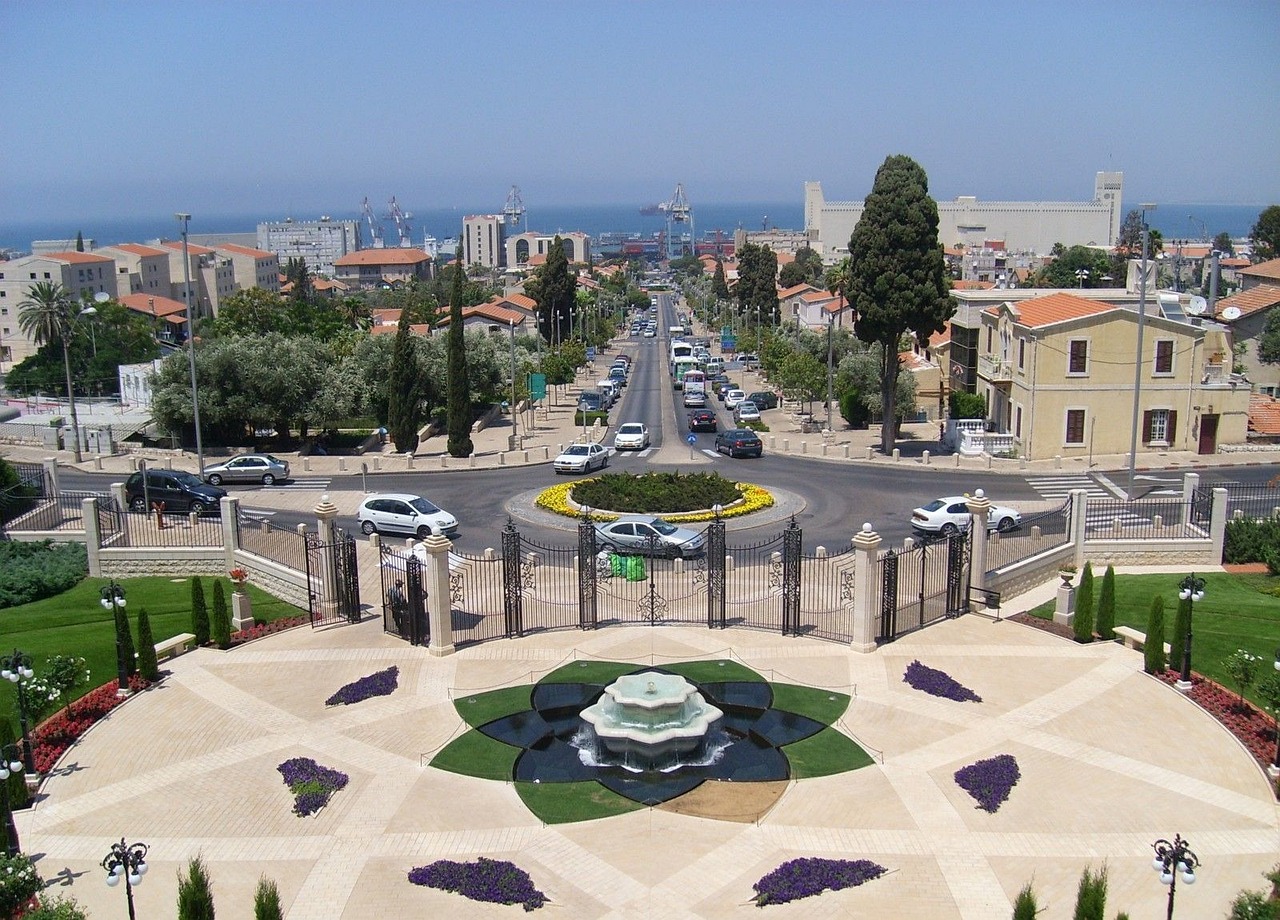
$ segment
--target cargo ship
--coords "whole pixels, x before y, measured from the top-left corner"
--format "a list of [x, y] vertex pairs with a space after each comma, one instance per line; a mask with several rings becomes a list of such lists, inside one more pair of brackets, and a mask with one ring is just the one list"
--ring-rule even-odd
[[641, 216], [656, 216], [664, 213], [661, 204], [651, 204], [640, 208], [639, 212]]

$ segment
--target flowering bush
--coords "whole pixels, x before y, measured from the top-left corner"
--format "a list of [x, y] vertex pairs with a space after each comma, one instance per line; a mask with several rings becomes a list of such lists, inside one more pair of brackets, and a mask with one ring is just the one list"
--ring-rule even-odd
[[248, 572], [243, 568], [237, 567], [229, 570], [229, 577], [235, 585], [236, 590], [240, 590], [247, 581], [248, 577]]
[[473, 900], [501, 904], [521, 904], [526, 912], [542, 907], [548, 901], [544, 894], [536, 889], [528, 873], [508, 861], [500, 861], [481, 857], [474, 862], [457, 862], [449, 860], [439, 860], [426, 866], [413, 868], [408, 874], [409, 881], [414, 884], [457, 893]]
[[85, 665], [85, 658], [57, 655], [48, 657], [44, 668], [36, 673], [26, 684], [29, 708], [37, 721], [49, 713], [61, 708], [64, 699], [70, 699], [81, 688], [87, 685], [92, 675]]
[[1003, 802], [1007, 800], [1011, 790], [1020, 779], [1020, 772], [1014, 755], [1002, 754], [959, 769], [954, 775], [955, 781], [977, 801], [978, 807], [990, 813], [995, 813]]
[[[775, 500], [769, 491], [757, 485], [737, 482], [736, 487], [742, 497], [737, 501], [723, 507], [720, 514], [721, 519], [742, 516], [772, 506]], [[575, 487], [589, 480], [577, 480], [547, 488], [541, 492], [535, 502], [537, 506], [557, 514], [570, 517], [581, 517], [580, 507], [570, 499]], [[708, 509], [694, 512], [656, 515], [667, 521], [675, 524], [713, 521], [716, 515]], [[592, 508], [589, 516], [591, 520], [601, 522], [615, 521], [619, 514]]]
[[342, 687], [325, 701], [326, 706], [341, 704], [349, 705], [372, 697], [391, 695], [398, 687], [398, 668], [394, 665], [386, 669], [361, 678]]
[[12, 857], [4, 855], [4, 851], [0, 849], [0, 917], [8, 918], [21, 915], [21, 911], [31, 906], [36, 896], [43, 887], [43, 882], [29, 858], [20, 853]]
[[[69, 747], [101, 718], [125, 700], [117, 694], [119, 680], [114, 680], [90, 692], [76, 702], [74, 710], [68, 707], [60, 711], [38, 726], [32, 734], [33, 754], [36, 772], [42, 774], [49, 772]], [[135, 692], [145, 689], [151, 684], [139, 675], [132, 675], [128, 682], [128, 688]]]
[[[1193, 672], [1192, 677], [1192, 687], [1187, 696], [1214, 717], [1244, 745], [1261, 765], [1272, 764], [1276, 749], [1276, 720], [1247, 702], [1242, 705], [1237, 697], [1215, 682]], [[1157, 676], [1166, 683], [1172, 685], [1180, 679], [1179, 671], [1165, 671]]]
[[826, 890], [840, 890], [860, 885], [880, 877], [888, 870], [868, 860], [837, 860], [818, 858], [800, 858], [784, 863], [754, 884], [756, 905], [762, 907], [768, 904], [779, 904], [819, 894]]
[[326, 805], [334, 793], [347, 785], [349, 777], [342, 772], [322, 766], [310, 758], [294, 758], [281, 763], [277, 768], [290, 790], [295, 796], [294, 813], [301, 817], [312, 815]]
[[297, 616], [283, 618], [267, 623], [256, 624], [252, 627], [232, 633], [230, 637], [230, 646], [232, 647], [297, 626], [309, 624], [309, 618], [305, 616]]
[[907, 668], [904, 674], [904, 681], [914, 688], [932, 695], [960, 702], [970, 701], [982, 703], [982, 697], [960, 684], [944, 672], [924, 665], [916, 659]]

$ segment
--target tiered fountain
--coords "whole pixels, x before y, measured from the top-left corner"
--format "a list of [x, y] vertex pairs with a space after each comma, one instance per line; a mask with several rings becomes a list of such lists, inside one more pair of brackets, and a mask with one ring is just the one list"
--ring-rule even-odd
[[621, 676], [606, 688], [597, 702], [581, 711], [581, 715], [604, 750], [593, 749], [589, 738], [580, 738], [584, 752], [603, 761], [608, 759], [605, 751], [621, 761], [619, 765], [638, 770], [675, 768], [686, 762], [705, 762], [707, 741], [724, 715], [722, 710], [708, 703], [694, 685], [680, 675], [648, 671]]

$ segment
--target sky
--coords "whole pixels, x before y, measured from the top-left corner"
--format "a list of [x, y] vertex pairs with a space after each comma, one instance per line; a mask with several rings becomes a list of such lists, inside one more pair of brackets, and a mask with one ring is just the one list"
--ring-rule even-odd
[[500, 206], [512, 184], [520, 187], [526, 205], [640, 204], [667, 199], [680, 181], [691, 202], [800, 201], [805, 180], [821, 180], [828, 200], [864, 198], [884, 157], [907, 153], [924, 167], [938, 199], [1088, 200], [1098, 170], [1125, 172], [1125, 200], [1264, 205], [1280, 201], [1280, 3], [1258, 2], [847, 2], [608, 2], [455, 2], [224, 0], [202, 3], [9, 0], [0, 7], [0, 73], [6, 101], [6, 139], [0, 150], [0, 221], [119, 217], [184, 210], [212, 214], [354, 211], [364, 196], [380, 204], [394, 194], [406, 208]]

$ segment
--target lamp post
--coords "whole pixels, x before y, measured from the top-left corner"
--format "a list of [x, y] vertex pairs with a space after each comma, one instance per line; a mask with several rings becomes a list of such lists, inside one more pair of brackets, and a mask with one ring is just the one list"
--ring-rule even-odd
[[34, 675], [29, 654], [15, 648], [11, 655], [0, 657], [0, 677], [16, 684], [23, 749], [23, 759], [28, 777], [35, 777], [33, 749], [30, 738], [30, 728], [25, 685]]
[[191, 214], [179, 212], [174, 216], [182, 225], [182, 236], [186, 310], [187, 314], [188, 353], [193, 407], [193, 420], [194, 424], [198, 465], [198, 469], [202, 474], [204, 467], [201, 428], [199, 411], [196, 366], [194, 353], [195, 343], [195, 324], [196, 312], [192, 299], [188, 239], [188, 225], [191, 218]]
[[833, 337], [834, 315], [829, 313], [827, 320], [827, 381], [826, 404], [826, 429], [830, 432], [832, 421], [833, 384], [834, 380], [833, 367]]
[[[123, 608], [127, 605], [124, 588], [113, 580], [100, 589], [100, 603], [103, 608], [112, 612], [114, 624], [117, 608]], [[122, 697], [129, 696], [128, 684], [130, 673], [130, 662], [126, 661], [126, 655], [121, 643], [120, 635], [117, 630], [116, 644], [118, 679], [118, 686], [117, 695]]]
[[[99, 311], [93, 306], [85, 306], [79, 313], [79, 317], [95, 317]], [[91, 334], [92, 349], [95, 359], [97, 355], [96, 346], [96, 327], [94, 323], [90, 321], [89, 326]]]
[[[1272, 765], [1268, 772], [1272, 779], [1280, 778], [1280, 706], [1273, 705], [1273, 717], [1275, 721], [1276, 749]], [[1273, 666], [1275, 671], [1280, 672], [1280, 649], [1277, 649]]]
[[512, 433], [509, 443], [509, 451], [515, 451], [519, 444], [517, 403], [516, 402], [516, 358], [515, 335], [515, 321], [509, 322], [510, 346], [511, 397], [510, 407], [512, 422]]
[[1160, 882], [1169, 886], [1167, 913], [1167, 920], [1172, 920], [1173, 916], [1177, 876], [1181, 874], [1183, 882], [1188, 885], [1195, 884], [1196, 878], [1194, 870], [1200, 865], [1198, 858], [1189, 848], [1186, 841], [1176, 834], [1173, 842], [1160, 838], [1152, 844], [1155, 856], [1152, 862], [1153, 869], [1160, 873]]
[[136, 920], [132, 891], [133, 887], [140, 885], [149, 867], [144, 859], [149, 849], [147, 844], [139, 842], [128, 844], [123, 836], [119, 843], [113, 843], [108, 853], [100, 863], [107, 873], [106, 884], [110, 887], [116, 887], [124, 878], [129, 919]]
[[1137, 325], [1137, 343], [1136, 347], [1132, 417], [1131, 443], [1128, 472], [1127, 498], [1132, 502], [1135, 497], [1136, 453], [1139, 433], [1140, 415], [1140, 393], [1144, 364], [1143, 343], [1147, 289], [1149, 242], [1150, 236], [1146, 218], [1146, 212], [1157, 209], [1154, 203], [1144, 203], [1139, 206], [1142, 214], [1142, 248], [1141, 275], [1139, 285], [1139, 307]]
[[1090, 275], [1090, 270], [1086, 268], [1079, 268], [1074, 273], [1078, 280], [1078, 287], [1082, 289], [1084, 284]]
[[10, 775], [22, 772], [24, 768], [19, 747], [15, 744], [8, 744], [0, 748], [0, 806], [3, 810], [6, 836], [6, 852], [9, 857], [15, 857], [20, 851], [20, 843], [8, 789]]
[[1193, 605], [1204, 598], [1205, 580], [1192, 574], [1184, 578], [1180, 583], [1179, 600], [1189, 601], [1192, 606], [1188, 616], [1188, 626], [1183, 648], [1183, 656], [1180, 679], [1176, 684], [1176, 688], [1184, 692], [1191, 690], [1191, 660]]

